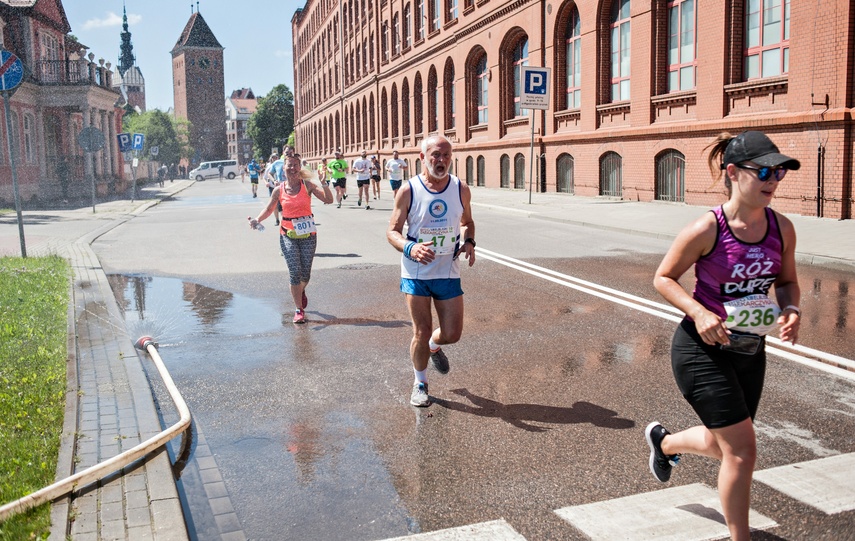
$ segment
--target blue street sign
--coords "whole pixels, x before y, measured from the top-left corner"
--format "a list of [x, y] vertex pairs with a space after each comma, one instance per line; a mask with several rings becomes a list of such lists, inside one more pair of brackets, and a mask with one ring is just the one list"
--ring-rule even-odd
[[21, 61], [17, 56], [10, 52], [5, 50], [0, 50], [0, 91], [9, 91], [14, 89], [21, 84], [23, 77], [23, 65]]
[[135, 133], [133, 136], [133, 150], [143, 150], [144, 144], [144, 134]]
[[520, 103], [521, 107], [531, 109], [549, 109], [549, 90], [550, 76], [551, 68], [523, 66], [522, 71], [523, 86], [520, 98]]
[[121, 133], [117, 134], [118, 144], [120, 152], [127, 152], [132, 150], [132, 145], [131, 134], [127, 133]]

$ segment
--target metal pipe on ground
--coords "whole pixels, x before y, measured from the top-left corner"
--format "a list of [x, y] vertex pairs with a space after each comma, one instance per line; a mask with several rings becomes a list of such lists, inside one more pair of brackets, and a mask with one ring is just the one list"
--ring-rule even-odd
[[[161, 448], [177, 436], [191, 429], [192, 418], [189, 409], [166, 368], [157, 350], [157, 344], [151, 336], [142, 336], [134, 344], [137, 349], [148, 353], [155, 365], [180, 415], [180, 419], [170, 427], [142, 443], [106, 461], [102, 462], [46, 487], [0, 507], [0, 523], [12, 516], [56, 499], [108, 476], [120, 469]], [[185, 455], [188, 448], [189, 437], [184, 440], [178, 460], [186, 459]]]

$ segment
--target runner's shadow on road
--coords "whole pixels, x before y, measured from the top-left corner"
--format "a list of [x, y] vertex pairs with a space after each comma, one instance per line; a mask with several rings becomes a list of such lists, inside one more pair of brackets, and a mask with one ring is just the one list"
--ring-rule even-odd
[[314, 257], [334, 257], [353, 258], [357, 258], [362, 256], [360, 254], [350, 253], [346, 254], [324, 253], [316, 253]]
[[518, 428], [532, 432], [547, 432], [551, 427], [540, 426], [530, 423], [561, 424], [589, 423], [600, 427], [614, 429], [630, 429], [636, 426], [635, 421], [618, 417], [616, 412], [585, 401], [576, 402], [572, 407], [560, 407], [531, 404], [505, 404], [473, 394], [466, 388], [450, 390], [451, 392], [469, 400], [474, 406], [458, 402], [432, 397], [432, 401], [438, 405], [447, 409], [484, 417], [498, 418]]

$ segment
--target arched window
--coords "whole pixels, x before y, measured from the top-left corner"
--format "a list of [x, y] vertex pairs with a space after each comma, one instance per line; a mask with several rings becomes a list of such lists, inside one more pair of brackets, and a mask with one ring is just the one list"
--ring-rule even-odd
[[611, 56], [611, 101], [616, 102], [630, 99], [630, 0], [613, 0], [611, 10], [611, 22], [610, 26], [611, 42], [610, 52]]
[[381, 101], [380, 105], [381, 115], [381, 138], [385, 140], [389, 135], [388, 126], [389, 128], [388, 115], [388, 102], [386, 90], [384, 87], [381, 94]]
[[697, 25], [696, 4], [697, 0], [672, 0], [668, 6], [668, 92], [694, 89], [696, 84], [697, 54], [696, 33]]
[[745, 53], [744, 76], [746, 80], [776, 76], [788, 73], [789, 69], [790, 7], [790, 0], [745, 0]]
[[405, 78], [402, 84], [402, 116], [401, 120], [402, 126], [402, 134], [405, 138], [410, 135], [410, 105], [409, 84], [406, 78]]
[[454, 95], [455, 89], [454, 85], [455, 73], [453, 62], [450, 57], [446, 62], [444, 74], [444, 85], [443, 83], [444, 92], [445, 129], [451, 129], [456, 127], [456, 123], [455, 112], [456, 112]]
[[528, 65], [528, 41], [527, 37], [523, 37], [516, 45], [513, 49], [512, 65], [513, 69], [513, 93], [514, 97], [513, 108], [513, 117], [522, 116], [527, 115], [527, 110], [521, 108], [520, 104], [522, 84], [521, 76], [522, 72], [522, 67]]
[[574, 160], [572, 156], [563, 152], [558, 158], [557, 162], [556, 181], [556, 191], [562, 193], [574, 193]]
[[507, 154], [503, 154], [500, 159], [500, 188], [510, 188], [510, 159]]
[[393, 83], [391, 90], [391, 137], [396, 140], [400, 132], [398, 131], [400, 121], [398, 104], [399, 104], [397, 88]]
[[431, 65], [428, 76], [428, 89], [427, 93], [428, 103], [428, 132], [434, 132], [438, 130], [438, 86], [436, 69]]
[[600, 184], [599, 195], [603, 196], [622, 197], [622, 159], [620, 155], [614, 152], [608, 152], [601, 158], [600, 173]]
[[400, 24], [399, 15], [397, 12], [393, 15], [392, 36], [392, 53], [394, 57], [400, 54], [401, 48], [401, 41]]
[[481, 186], [481, 187], [485, 186], [485, 160], [484, 156], [478, 156], [477, 161], [477, 186]]
[[466, 159], [466, 185], [472, 186], [474, 182], [474, 159], [469, 155]]
[[565, 109], [575, 109], [581, 107], [581, 32], [580, 34], [581, 23], [579, 18], [578, 9], [574, 7], [570, 15], [566, 29], [565, 42], [566, 97]]
[[488, 102], [489, 70], [487, 64], [487, 56], [485, 51], [479, 47], [473, 52], [467, 65], [470, 69], [466, 71], [475, 76], [467, 76], [467, 106], [470, 108], [468, 113], [469, 125], [474, 125], [487, 124], [488, 118]]
[[416, 73], [415, 77], [413, 97], [414, 111], [415, 134], [420, 136], [423, 132], [423, 98], [422, 79], [420, 73]]
[[422, 166], [420, 158], [416, 158], [415, 163], [415, 174], [421, 174], [422, 172]]
[[656, 181], [655, 196], [656, 200], [678, 202], [684, 202], [685, 194], [685, 158], [683, 154], [673, 149], [669, 149], [658, 156], [656, 160]]
[[525, 156], [521, 153], [517, 153], [514, 158], [514, 189], [525, 189]]
[[[362, 126], [362, 133], [361, 142], [368, 142], [368, 118], [362, 120], [361, 124]], [[362, 104], [362, 110], [365, 115], [368, 115], [368, 110], [366, 106], [367, 103], [365, 97], [363, 97]], [[373, 119], [373, 114], [368, 117]]]
[[375, 117], [375, 105], [374, 96], [372, 92], [369, 99], [369, 134], [370, 146], [374, 147], [377, 146], [375, 140], [376, 136]]
[[34, 126], [34, 121], [31, 114], [23, 114], [23, 141], [24, 157], [26, 162], [31, 164], [36, 162], [34, 132], [33, 134]]

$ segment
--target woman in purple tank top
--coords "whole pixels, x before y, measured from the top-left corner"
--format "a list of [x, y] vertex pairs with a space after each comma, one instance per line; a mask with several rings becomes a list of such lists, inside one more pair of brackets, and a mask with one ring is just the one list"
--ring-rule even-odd
[[[711, 144], [708, 162], [716, 180], [723, 174], [728, 196], [727, 202], [693, 222], [679, 234], [657, 270], [654, 281], [657, 292], [686, 315], [674, 335], [671, 352], [673, 374], [680, 390], [703, 424], [672, 434], [658, 422], [649, 423], [644, 434], [651, 450], [649, 463], [652, 473], [661, 483], [669, 480], [672, 468], [684, 453], [706, 456], [721, 460], [718, 488], [727, 525], [734, 541], [748, 540], [750, 487], [757, 453], [753, 421], [758, 407], [765, 374], [765, 335], [777, 326], [782, 340], [795, 343], [798, 337], [800, 291], [795, 268], [795, 232], [791, 221], [767, 207], [788, 170], [799, 170], [800, 162], [782, 154], [767, 136], [759, 132], [748, 131], [735, 137], [724, 132]], [[678, 281], [694, 264], [697, 280], [693, 294], [689, 294]], [[772, 285], [777, 303], [767, 297]]]

